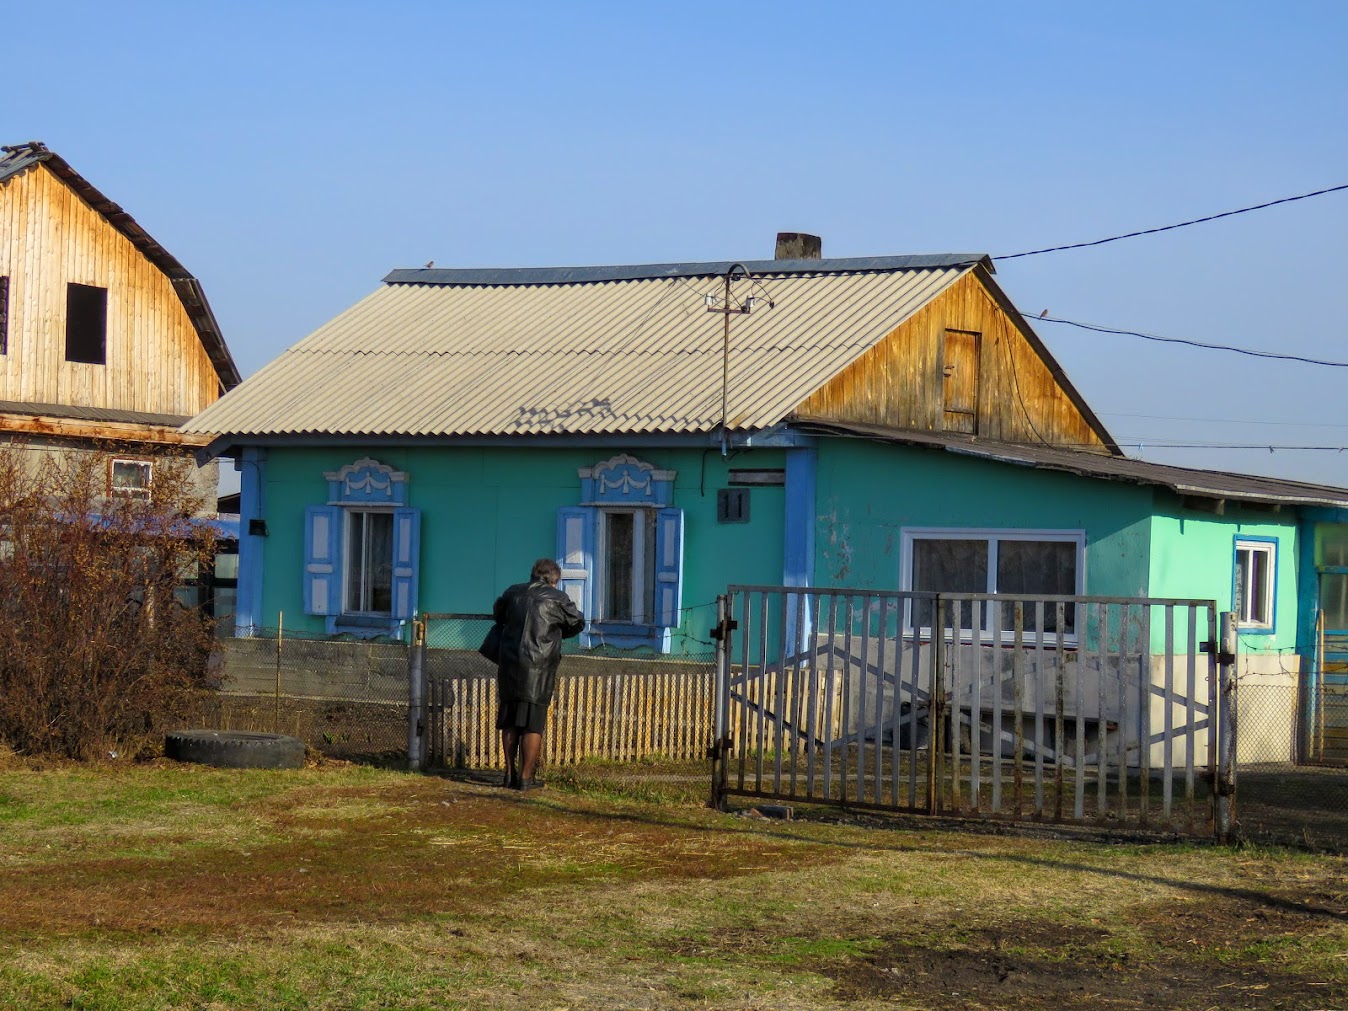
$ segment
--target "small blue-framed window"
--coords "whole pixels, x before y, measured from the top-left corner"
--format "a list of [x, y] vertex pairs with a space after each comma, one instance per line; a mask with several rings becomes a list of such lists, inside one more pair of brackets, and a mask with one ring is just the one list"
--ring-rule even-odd
[[583, 646], [613, 645], [625, 648], [644, 647], [668, 653], [673, 631], [681, 622], [683, 551], [683, 511], [672, 507], [675, 472], [657, 469], [653, 464], [622, 454], [579, 471], [581, 486], [579, 505], [559, 508], [557, 526], [557, 554], [562, 573], [561, 585], [587, 617], [588, 625], [580, 640]]
[[346, 633], [361, 638], [399, 634], [402, 625], [416, 615], [417, 605], [420, 511], [407, 505], [407, 475], [368, 457], [324, 475], [328, 483], [328, 502], [307, 507], [305, 519], [304, 609], [307, 614], [325, 616], [328, 634]]
[[1244, 632], [1259, 634], [1274, 634], [1276, 628], [1277, 538], [1239, 537], [1234, 538], [1232, 608], [1236, 615], [1237, 626]]

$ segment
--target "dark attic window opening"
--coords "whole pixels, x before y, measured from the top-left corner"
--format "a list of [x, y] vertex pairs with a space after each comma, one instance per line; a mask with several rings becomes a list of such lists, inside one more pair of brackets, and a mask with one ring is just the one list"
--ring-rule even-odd
[[65, 358], [69, 362], [73, 362], [102, 365], [106, 363], [107, 288], [74, 283], [67, 284], [66, 340]]
[[749, 519], [749, 488], [725, 488], [718, 490], [717, 507], [717, 523], [746, 523]]
[[0, 354], [8, 354], [9, 290], [10, 285], [8, 276], [0, 276]]

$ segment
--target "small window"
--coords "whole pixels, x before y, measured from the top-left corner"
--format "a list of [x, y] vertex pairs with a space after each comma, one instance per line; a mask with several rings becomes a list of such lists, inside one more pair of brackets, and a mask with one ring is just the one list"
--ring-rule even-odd
[[153, 466], [151, 461], [143, 460], [116, 458], [110, 461], [110, 489], [112, 494], [132, 498], [147, 499], [151, 497]]
[[1233, 605], [1237, 613], [1237, 624], [1246, 629], [1272, 631], [1274, 626], [1274, 597], [1276, 542], [1269, 540], [1236, 540], [1236, 548]]
[[749, 488], [726, 488], [718, 490], [717, 513], [717, 523], [744, 523], [749, 521]]
[[393, 513], [386, 511], [347, 510], [347, 535], [345, 609], [347, 613], [388, 614], [392, 611], [393, 565]]
[[8, 354], [9, 317], [9, 298], [10, 280], [8, 276], [0, 276], [0, 354]]
[[66, 361], [102, 365], [106, 359], [107, 288], [71, 283], [67, 287], [66, 344]]

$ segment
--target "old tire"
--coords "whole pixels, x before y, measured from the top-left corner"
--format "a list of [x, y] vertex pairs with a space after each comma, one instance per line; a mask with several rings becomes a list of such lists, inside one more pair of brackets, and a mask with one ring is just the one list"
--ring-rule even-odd
[[205, 730], [186, 730], [167, 734], [165, 738], [165, 756], [180, 761], [229, 768], [293, 769], [303, 768], [305, 759], [305, 744], [297, 738], [278, 734]]

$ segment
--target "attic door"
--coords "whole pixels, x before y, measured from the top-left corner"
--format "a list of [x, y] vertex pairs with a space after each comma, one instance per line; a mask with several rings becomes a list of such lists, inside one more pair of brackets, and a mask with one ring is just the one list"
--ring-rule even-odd
[[942, 365], [943, 369], [943, 387], [944, 429], [948, 431], [977, 434], [980, 345], [982, 336], [976, 332], [946, 329], [944, 333]]

